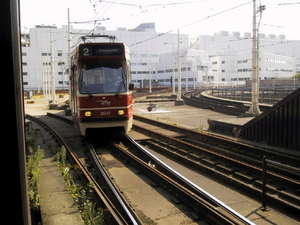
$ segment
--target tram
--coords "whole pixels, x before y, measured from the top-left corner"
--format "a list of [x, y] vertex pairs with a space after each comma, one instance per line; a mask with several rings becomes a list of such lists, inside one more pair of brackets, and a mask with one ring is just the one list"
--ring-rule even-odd
[[[133, 114], [133, 101], [132, 92], [135, 86], [131, 83], [130, 64], [130, 56], [128, 47], [123, 43], [114, 43], [115, 37], [113, 36], [95, 35], [81, 37], [85, 42], [78, 45], [71, 55], [70, 92], [70, 108], [74, 124], [79, 130], [81, 135], [85, 136], [92, 135], [114, 135], [125, 134], [132, 128]], [[90, 39], [102, 38], [104, 37], [109, 38], [111, 42], [86, 42]]]

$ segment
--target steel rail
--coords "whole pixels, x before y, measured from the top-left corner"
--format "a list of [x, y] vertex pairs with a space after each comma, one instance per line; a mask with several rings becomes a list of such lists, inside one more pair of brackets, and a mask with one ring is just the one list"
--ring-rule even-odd
[[71, 125], [75, 124], [74, 123], [73, 120], [70, 119], [63, 116], [62, 116], [55, 114], [47, 112], [47, 113], [46, 115], [53, 118], [60, 120], [62, 120], [62, 121], [67, 123]]
[[[262, 168], [256, 165], [249, 164], [248, 162], [243, 162], [242, 160], [233, 158], [232, 156], [227, 156], [217, 152], [203, 148], [176, 138], [170, 137], [161, 133], [156, 132], [151, 130], [148, 130], [135, 124], [134, 123], [133, 128], [134, 129], [150, 133], [153, 137], [160, 138], [171, 141], [177, 144], [177, 145], [181, 145], [186, 146], [197, 151], [200, 151], [206, 154], [208, 154], [221, 160], [225, 160], [227, 161], [229, 160], [231, 164], [236, 166], [236, 168], [245, 168], [246, 170], [251, 169], [253, 173], [257, 175], [258, 176], [260, 176], [262, 172]], [[274, 172], [273, 171], [269, 171], [268, 173], [273, 180], [274, 178], [274, 181], [279, 180], [280, 183], [284, 180], [289, 183], [290, 186], [295, 188], [299, 187], [300, 183], [300, 181], [282, 175]]]
[[[148, 130], [142, 127], [137, 127], [135, 123], [133, 129], [143, 133], [143, 132], [147, 132], [150, 137], [157, 139], [165, 143], [161, 149], [169, 153], [166, 154], [171, 157], [175, 156], [176, 160], [180, 159], [194, 168], [208, 170], [207, 172], [213, 174], [219, 170], [222, 175], [229, 174], [227, 181], [230, 185], [233, 180], [231, 177], [246, 179], [245, 188], [255, 195], [260, 195], [261, 191], [256, 187], [261, 185], [259, 181], [262, 176], [262, 168], [253, 166], [238, 160], [236, 160], [218, 153], [204, 149], [192, 144], [167, 136], [163, 134]], [[268, 177], [274, 184], [268, 187], [271, 193], [276, 193], [279, 197], [273, 197], [273, 195], [269, 195], [269, 199], [276, 205], [284, 206], [291, 211], [298, 213], [300, 209], [298, 205], [299, 199], [296, 193], [299, 189], [300, 181], [296, 180], [268, 171]], [[190, 158], [186, 154], [192, 151], [188, 151], [183, 156], [181, 152], [176, 152], [176, 148], [173, 148], [170, 143], [174, 142], [176, 146], [180, 146], [200, 153], [199, 157], [194, 158], [193, 153]], [[223, 167], [216, 159], [221, 159], [230, 160], [228, 171], [227, 166]], [[207, 156], [211, 156], [214, 160], [210, 162], [207, 168]], [[243, 172], [251, 174], [251, 177], [244, 177]], [[295, 194], [293, 197], [288, 190], [294, 190]], [[170, 145], [172, 150], [167, 150]], [[145, 142], [151, 145], [149, 140]], [[283, 199], [287, 197], [290, 201]], [[254, 187], [249, 186], [250, 182]], [[239, 185], [245, 182], [241, 181]], [[284, 188], [285, 185], [288, 189]], [[283, 191], [287, 189], [287, 192]]]
[[134, 212], [127, 202], [122, 196], [118, 189], [112, 181], [106, 170], [100, 162], [96, 152], [92, 145], [91, 140], [86, 140], [91, 155], [98, 171], [101, 176], [101, 181], [107, 189], [106, 194], [110, 196], [110, 200], [118, 210], [123, 216], [123, 218], [126, 222], [126, 224], [138, 225], [142, 223], [138, 217]]
[[[127, 135], [125, 135], [128, 140], [135, 146], [141, 150], [150, 157], [153, 163], [157, 165], [159, 164], [163, 169], [177, 181], [168, 181], [171, 182], [175, 182], [175, 186], [183, 192], [181, 193], [186, 192], [186, 196], [181, 198], [187, 198], [190, 205], [194, 201], [193, 207], [196, 208], [198, 207], [194, 204], [203, 205], [199, 208], [203, 209], [203, 206], [208, 212], [215, 211], [212, 216], [209, 216], [209, 219], [213, 221], [223, 222], [227, 222], [223, 224], [247, 224], [252, 225], [253, 223], [233, 210], [217, 199], [197, 186], [193, 183], [162, 162]], [[123, 199], [121, 195], [118, 190], [110, 179], [105, 170], [99, 161], [96, 153], [91, 144], [87, 139], [87, 144], [90, 150], [93, 159], [99, 171], [102, 175], [109, 188], [113, 193], [116, 197], [118, 202], [123, 206], [123, 209], [119, 209], [118, 211], [125, 209], [127, 216], [132, 220], [132, 224], [142, 224], [136, 216], [132, 216], [132, 214], [135, 215], [130, 208]], [[56, 118], [61, 119], [65, 119], [62, 117], [50, 113], [46, 115]], [[140, 164], [142, 164], [150, 170], [149, 164], [140, 160]], [[198, 197], [195, 197], [193, 193], [187, 193], [189, 192], [195, 192]], [[115, 204], [113, 205], [117, 208], [120, 208]], [[161, 177], [166, 175], [160, 174]], [[116, 201], [110, 200], [114, 203]], [[215, 218], [217, 215], [218, 219]]]
[[94, 183], [93, 188], [94, 191], [108, 209], [117, 224], [125, 225], [132, 224], [141, 224], [139, 223], [127, 223], [129, 222], [125, 220], [123, 216], [111, 201], [109, 198], [98, 184], [97, 182], [82, 163], [78, 157], [72, 149], [72, 148], [61, 134], [56, 131], [53, 127], [44, 121], [37, 118], [26, 113], [25, 118], [26, 118], [35, 122], [47, 129], [53, 135], [54, 135], [56, 140], [59, 141], [60, 145], [65, 147], [69, 156], [68, 159], [73, 162], [79, 167], [82, 172], [82, 177], [88, 182]]
[[[213, 148], [214, 152], [218, 152], [231, 157], [235, 158], [237, 157], [248, 163], [252, 164], [259, 167], [261, 166], [263, 156], [267, 156], [268, 158], [272, 158], [274, 162], [276, 157], [285, 164], [294, 164], [298, 166], [300, 164], [300, 160], [295, 157], [281, 153], [276, 152], [267, 148], [262, 148], [262, 147], [244, 143], [235, 141], [235, 140], [229, 138], [213, 135], [213, 134], [198, 132], [191, 130], [186, 129], [182, 127], [164, 123], [148, 118], [137, 115], [134, 115], [134, 119], [160, 127], [164, 128], [165, 126], [169, 130], [175, 131], [181, 134], [185, 134], [194, 138], [201, 138], [212, 140], [216, 145], [212, 147], [210, 147], [206, 144], [202, 142], [201, 145], [205, 146], [205, 148]], [[240, 149], [248, 153], [243, 155], [239, 152], [224, 149], [224, 148], [221, 149], [215, 146], [222, 141], [222, 146], [226, 145], [231, 146], [236, 149]], [[285, 172], [299, 176], [298, 170], [296, 171], [292, 168], [297, 168], [292, 166], [290, 171], [285, 170]], [[278, 162], [275, 166], [271, 166], [272, 169], [276, 169], [280, 168], [280, 164], [283, 164]], [[251, 155], [246, 155], [255, 151], [256, 156], [255, 158]]]
[[[127, 156], [132, 163], [137, 163], [139, 167], [143, 167], [141, 170], [147, 174], [155, 180], [154, 174], [160, 178], [156, 178], [161, 185], [166, 186], [169, 191], [170, 189], [172, 193], [176, 195], [188, 205], [194, 209], [199, 212], [205, 211], [205, 214], [208, 214], [208, 219], [212, 221], [224, 224], [253, 224], [253, 223], [230, 208], [223, 203], [206, 192], [184, 177], [174, 170], [157, 158], [127, 135], [125, 135], [127, 141], [128, 141], [136, 148], [140, 150], [137, 153], [138, 157], [134, 154], [126, 150], [124, 150], [119, 146], [115, 143], [114, 145], [117, 149]], [[150, 159], [151, 163], [148, 163]], [[154, 168], [153, 163], [155, 166]]]

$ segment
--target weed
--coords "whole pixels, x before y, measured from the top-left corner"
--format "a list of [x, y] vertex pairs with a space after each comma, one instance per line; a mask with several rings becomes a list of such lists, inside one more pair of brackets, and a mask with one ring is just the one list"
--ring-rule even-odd
[[39, 184], [38, 180], [39, 182], [40, 173], [39, 164], [42, 159], [44, 156], [44, 150], [39, 147], [38, 147], [36, 151], [34, 151], [32, 147], [28, 147], [29, 153], [27, 157], [27, 165], [26, 170], [27, 168], [28, 187], [30, 206], [33, 211], [34, 211], [38, 210], [40, 205]]
[[36, 141], [38, 137], [38, 132], [35, 130], [31, 130], [29, 134], [29, 137], [26, 141], [27, 152], [29, 149], [29, 148], [33, 148]]
[[104, 220], [104, 211], [97, 208], [96, 204], [93, 200], [93, 183], [88, 183], [86, 187], [84, 187], [77, 185], [72, 176], [70, 172], [71, 166], [66, 163], [67, 158], [66, 153], [66, 149], [63, 145], [59, 151], [53, 151], [57, 153], [53, 156], [58, 163], [60, 169], [66, 182], [71, 195], [76, 203], [80, 211], [82, 217], [86, 225], [95, 225], [102, 224]]
[[202, 131], [201, 132], [204, 130], [204, 126], [200, 124], [198, 127], [198, 131]]

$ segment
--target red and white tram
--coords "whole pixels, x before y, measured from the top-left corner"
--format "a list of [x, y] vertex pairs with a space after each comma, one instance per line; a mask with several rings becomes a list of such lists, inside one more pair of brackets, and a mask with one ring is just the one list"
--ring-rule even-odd
[[[85, 136], [93, 134], [113, 135], [126, 133], [132, 128], [133, 114], [133, 100], [132, 96], [133, 84], [131, 83], [130, 64], [130, 59], [129, 50], [124, 43], [98, 42], [92, 42], [79, 44], [71, 56], [70, 94], [70, 107], [75, 126], [79, 129], [80, 133]], [[95, 36], [84, 37], [84, 40], [90, 37], [95, 38]]]

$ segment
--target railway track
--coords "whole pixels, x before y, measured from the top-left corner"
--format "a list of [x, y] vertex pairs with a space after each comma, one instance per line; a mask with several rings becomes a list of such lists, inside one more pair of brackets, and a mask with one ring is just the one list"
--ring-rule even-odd
[[[299, 213], [300, 209], [299, 205], [300, 201], [300, 172], [299, 167], [300, 163], [300, 159], [279, 153], [273, 151], [259, 146], [253, 146], [248, 144], [244, 144], [231, 139], [223, 138], [208, 134], [189, 130], [179, 127], [135, 115], [133, 130], [144, 133], [148, 138], [139, 141], [139, 143], [174, 159], [187, 166], [191, 167], [220, 180], [227, 184], [241, 189], [256, 198], [262, 196], [262, 160], [264, 156], [272, 160], [273, 164], [268, 169], [267, 177], [268, 181], [267, 188], [268, 195], [267, 197], [270, 204]], [[282, 165], [286, 165], [289, 169], [282, 169]]]
[[[195, 212], [202, 223], [204, 221], [210, 224], [254, 224], [228, 207], [199, 188], [159, 160], [127, 135], [121, 140], [112, 140], [109, 144], [109, 149], [113, 150], [116, 155], [137, 168], [138, 171], [147, 176], [158, 185], [166, 190], [181, 202], [182, 202], [191, 210]], [[144, 224], [143, 222], [135, 212], [126, 199], [111, 177], [104, 165], [99, 158], [102, 158], [102, 155], [98, 153], [100, 149], [96, 150], [94, 146], [100, 147], [104, 144], [98, 140], [92, 139], [87, 141], [90, 157], [88, 165], [83, 165], [82, 160], [76, 153], [79, 152], [81, 153], [85, 150], [78, 148], [74, 150], [64, 137], [52, 127], [45, 122], [42, 122], [27, 114], [25, 118], [35, 121], [50, 130], [59, 141], [61, 145], [65, 146], [68, 151], [68, 158], [79, 167], [86, 180], [94, 183], [94, 191], [97, 196], [110, 212], [114, 221], [107, 224]], [[93, 164], [92, 169], [88, 170], [90, 164]], [[104, 147], [103, 151], [107, 152], [107, 147]], [[57, 117], [54, 115], [48, 114], [48, 116]]]
[[[93, 190], [95, 198], [94, 199], [97, 203], [99, 207], [105, 207], [106, 210], [108, 210], [111, 216], [107, 216], [105, 219], [107, 224], [141, 224], [135, 217], [135, 216], [130, 210], [124, 203], [118, 194], [117, 190], [110, 184], [108, 176], [106, 178], [101, 168], [96, 162], [96, 164], [99, 171], [98, 175], [101, 174], [104, 179], [107, 183], [106, 185], [110, 186], [110, 191], [114, 193], [114, 196], [108, 194], [103, 191], [102, 187], [99, 186], [93, 174], [87, 169], [88, 167], [83, 161], [82, 157], [75, 153], [78, 152], [82, 153], [86, 151], [86, 149], [80, 145], [80, 148], [75, 148], [69, 144], [69, 143], [63, 135], [57, 131], [58, 129], [57, 127], [53, 127], [49, 123], [42, 119], [37, 118], [27, 114], [26, 118], [38, 124], [49, 131], [55, 138], [59, 143], [60, 146], [64, 146], [67, 151], [68, 159], [80, 172], [80, 176], [83, 183], [93, 183]], [[71, 121], [65, 118], [56, 116], [53, 114], [48, 114], [49, 116], [54, 117], [58, 119], [64, 121], [61, 123], [72, 123]], [[94, 156], [93, 150], [90, 148], [90, 155]]]
[[[201, 94], [202, 91], [190, 91], [192, 92], [187, 92], [182, 95], [182, 99], [186, 102], [185, 103], [194, 107], [206, 109], [210, 109], [214, 111], [230, 115], [240, 116], [249, 110], [250, 102], [246, 103], [247, 102], [242, 102], [225, 99], [219, 98], [209, 97]], [[261, 111], [264, 111], [270, 108], [270, 106], [265, 105], [261, 105], [260, 107]]]
[[137, 168], [150, 177], [158, 184], [163, 187], [182, 201], [201, 218], [208, 223], [217, 224], [253, 224], [251, 222], [240, 215], [218, 200], [207, 193], [179, 174], [174, 170], [154, 156], [146, 149], [138, 144], [133, 139], [126, 135], [125, 140], [121, 143], [127, 147], [123, 147], [119, 144], [115, 146], [127, 160], [136, 165]]

